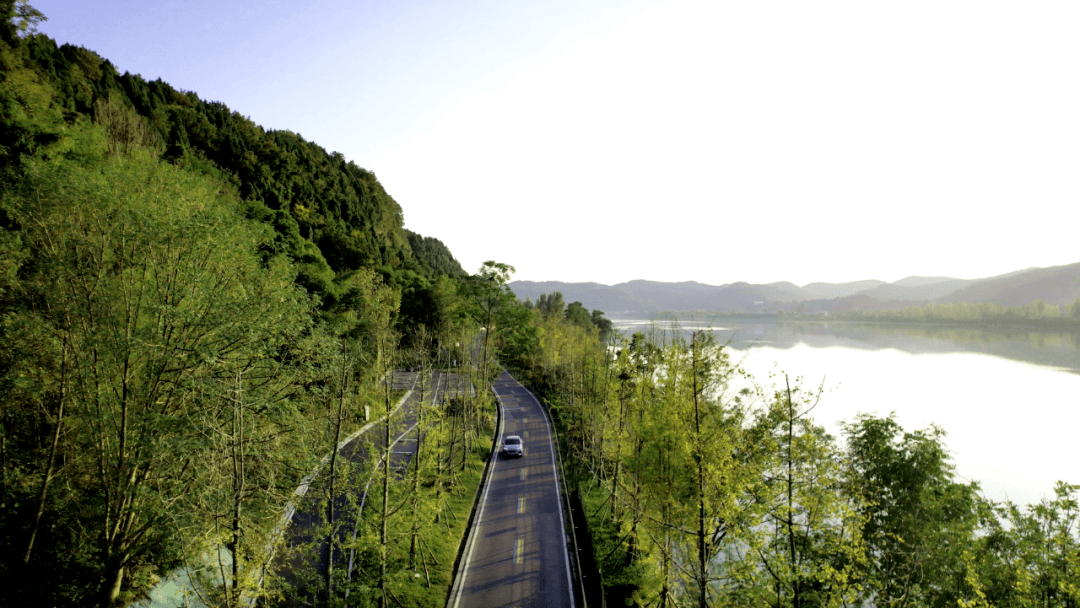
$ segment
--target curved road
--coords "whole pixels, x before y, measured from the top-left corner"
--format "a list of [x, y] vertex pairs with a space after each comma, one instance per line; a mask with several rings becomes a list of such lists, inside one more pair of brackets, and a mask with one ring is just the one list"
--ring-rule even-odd
[[488, 473], [476, 518], [470, 530], [465, 552], [450, 595], [449, 608], [504, 607], [509, 608], [574, 606], [569, 559], [553, 441], [546, 414], [534, 396], [504, 371], [494, 385], [502, 410], [499, 438], [499, 449], [503, 436], [520, 434], [525, 445], [525, 455], [520, 458], [505, 458], [499, 451]]

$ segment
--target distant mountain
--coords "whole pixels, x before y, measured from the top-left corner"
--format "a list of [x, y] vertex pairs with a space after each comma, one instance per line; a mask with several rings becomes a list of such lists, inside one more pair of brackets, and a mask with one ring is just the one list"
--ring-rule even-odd
[[512, 281], [509, 285], [519, 300], [529, 299], [535, 302], [541, 294], [550, 294], [557, 291], [563, 293], [565, 302], [580, 301], [586, 308], [603, 310], [608, 316], [647, 310], [648, 304], [637, 300], [615, 287], [592, 282], [584, 283], [567, 283], [555, 281], [534, 282], [530, 281]]
[[865, 295], [875, 300], [884, 301], [898, 300], [903, 301], [914, 301], [925, 302], [940, 299], [975, 282], [974, 280], [947, 279], [942, 281], [903, 285], [898, 281], [893, 283], [883, 284], [871, 289], [860, 292], [860, 295]]
[[1065, 306], [1080, 298], [1080, 263], [1067, 265], [1043, 268], [1035, 268], [1006, 274], [977, 281], [940, 299], [941, 303], [970, 302], [993, 302], [1007, 306], [1023, 306], [1040, 298], [1049, 304]]
[[781, 310], [811, 312], [840, 312], [870, 310], [899, 310], [912, 305], [922, 306], [929, 303], [990, 302], [1008, 306], [1022, 306], [1039, 299], [1062, 308], [1080, 298], [1080, 263], [1046, 268], [1031, 268], [980, 279], [910, 276], [891, 283], [878, 280], [868, 280], [843, 283], [811, 283], [801, 287], [789, 282], [758, 284], [739, 282], [715, 286], [692, 281], [673, 283], [639, 280], [616, 284], [514, 281], [508, 285], [520, 299], [530, 298], [536, 300], [541, 293], [561, 292], [566, 302], [580, 301], [586, 308], [601, 310], [613, 317], [671, 311], [735, 312], [775, 312]]
[[770, 300], [788, 301], [796, 299], [796, 295], [800, 288], [793, 283], [785, 281], [783, 282], [777, 282], [761, 285], [760, 286], [768, 296]]
[[932, 277], [910, 276], [893, 282], [891, 285], [906, 287], [919, 287], [961, 280], [953, 277]]
[[827, 299], [850, 296], [888, 283], [880, 280], [865, 280], [838, 284], [817, 282], [808, 284], [798, 289], [795, 301], [806, 301], [820, 299]]
[[708, 311], [759, 311], [778, 310], [769, 302], [777, 300], [775, 295], [785, 293], [783, 288], [750, 285], [746, 282], [715, 286], [694, 282], [670, 283], [641, 280], [636, 280], [611, 286], [594, 283], [580, 283], [513, 281], [508, 285], [518, 298], [536, 300], [540, 294], [549, 294], [557, 291], [562, 293], [566, 302], [580, 301], [586, 308], [603, 310], [609, 316], [695, 310]]
[[716, 299], [719, 293], [723, 290], [723, 286], [713, 286], [691, 281], [676, 283], [669, 283], [641, 280], [636, 280], [614, 286], [637, 302], [647, 303], [650, 310], [676, 310], [681, 306], [686, 306], [690, 310], [696, 310]]

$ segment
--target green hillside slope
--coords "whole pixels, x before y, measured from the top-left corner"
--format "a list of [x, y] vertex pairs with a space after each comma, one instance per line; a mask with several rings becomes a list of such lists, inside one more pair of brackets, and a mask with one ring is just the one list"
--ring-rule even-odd
[[142, 145], [172, 164], [221, 178], [233, 185], [246, 206], [246, 216], [273, 225], [278, 243], [299, 266], [299, 282], [330, 305], [339, 297], [338, 279], [360, 268], [375, 268], [387, 282], [409, 292], [427, 289], [431, 278], [460, 271], [460, 266], [439, 239], [417, 236], [412, 243], [422, 244], [423, 256], [414, 255], [400, 205], [386, 192], [373, 173], [289, 131], [266, 130], [222, 103], [200, 99], [195, 92], [181, 91], [160, 80], [148, 82], [138, 75], [121, 71], [91, 50], [66, 44], [61, 46], [42, 34], [19, 39], [19, 52], [7, 54], [4, 67], [5, 86], [0, 131], [0, 169], [8, 181], [16, 179], [26, 158], [59, 141], [68, 128], [84, 123], [100, 124], [118, 152]]

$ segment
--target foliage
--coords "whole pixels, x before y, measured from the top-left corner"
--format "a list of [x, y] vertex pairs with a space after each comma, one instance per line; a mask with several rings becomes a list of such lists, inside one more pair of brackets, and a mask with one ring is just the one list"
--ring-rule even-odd
[[[932, 303], [922, 306], [909, 306], [901, 310], [867, 310], [832, 314], [829, 318], [870, 322], [924, 323], [941, 323], [984, 326], [991, 325], [1026, 327], [1052, 331], [1076, 331], [1080, 326], [1080, 299], [1062, 308], [1037, 299], [1024, 306], [1006, 306], [990, 302], [973, 303], [961, 302], [944, 304]], [[813, 315], [778, 314], [778, 318], [819, 318]]]
[[[2, 483], [0, 487], [0, 572], [6, 605], [125, 605], [178, 565], [187, 568], [204, 602], [235, 605], [276, 586], [263, 583], [263, 569], [280, 538], [274, 527], [300, 480], [327, 449], [328, 425], [338, 435], [364, 419], [362, 405], [385, 372], [401, 330], [414, 342], [425, 324], [443, 348], [428, 346], [425, 357], [473, 340], [459, 285], [460, 268], [440, 241], [412, 235], [423, 255], [413, 257], [398, 207], [371, 173], [291, 133], [266, 131], [225, 107], [118, 70], [92, 51], [55, 42], [31, 30], [43, 17], [26, 3], [6, 3], [0, 56], [0, 333], [10, 347], [0, 354]], [[489, 418], [476, 403], [470, 433], [459, 436], [449, 458], [461, 456]], [[343, 407], [327, 408], [337, 395]]]
[[980, 495], [977, 483], [957, 481], [941, 428], [905, 431], [893, 416], [860, 415], [844, 426], [845, 442], [839, 443], [814, 424], [809, 415], [823, 394], [795, 383], [763, 388], [739, 372], [713, 344], [697, 332], [636, 334], [618, 341], [614, 352], [604, 348], [580, 326], [545, 311], [562, 298], [543, 297], [535, 307], [540, 333], [539, 351], [531, 358], [530, 379], [566, 429], [570, 482], [583, 497], [594, 560], [611, 605], [882, 606], [1076, 606], [1075, 571], [1080, 562], [1075, 486], [1060, 484], [1056, 499], [1028, 507], [995, 504]]
[[762, 603], [774, 606], [846, 606], [858, 599], [862, 588], [858, 579], [864, 566], [866, 550], [856, 500], [843, 491], [841, 456], [831, 437], [813, 423], [809, 414], [819, 403], [823, 390], [806, 392], [798, 382], [793, 389], [786, 375], [784, 387], [776, 389], [766, 410], [762, 412], [751, 432], [753, 444], [766, 453], [761, 487], [758, 494], [764, 515], [750, 531], [744, 557], [755, 563], [748, 576], [737, 584], [735, 594], [743, 601], [749, 596]]
[[943, 442], [944, 432], [937, 427], [905, 433], [893, 416], [882, 418], [862, 415], [846, 425], [850, 492], [862, 501], [861, 511], [865, 519], [862, 530], [871, 557], [866, 582], [881, 606], [922, 605], [953, 605], [965, 596], [963, 549], [971, 546], [978, 524], [979, 495], [977, 483], [962, 484], [954, 481], [953, 466]]
[[[142, 155], [109, 157], [87, 168], [67, 163], [30, 165], [21, 195], [4, 201], [11, 218], [20, 228], [27, 261], [19, 271], [19, 284], [6, 302], [5, 332], [19, 348], [4, 369], [5, 382], [12, 386], [5, 403], [6, 417], [26, 420], [41, 408], [50, 414], [38, 421], [56, 434], [49, 456], [44, 459], [30, 428], [16, 422], [4, 430], [18, 456], [27, 459], [15, 479], [44, 478], [40, 503], [49, 514], [50, 526], [67, 528], [84, 552], [71, 557], [97, 565], [102, 587], [94, 596], [120, 601], [126, 574], [175, 564], [181, 544], [193, 544], [206, 533], [172, 509], [179, 502], [197, 495], [212, 514], [219, 480], [215, 462], [243, 443], [263, 446], [263, 456], [245, 466], [245, 485], [236, 500], [260, 501], [254, 513], [278, 503], [264, 498], [282, 490], [274, 455], [286, 435], [298, 432], [302, 411], [291, 397], [299, 369], [288, 360], [312, 324], [312, 301], [294, 284], [295, 272], [287, 259], [272, 252], [270, 230], [240, 218], [234, 202], [212, 183]], [[44, 541], [31, 553], [39, 519], [12, 523], [24, 530], [13, 538], [31, 538], [27, 566], [39, 566], [72, 547]], [[62, 476], [60, 502], [80, 502], [81, 509], [54, 510], [47, 491], [51, 476]], [[178, 528], [200, 530], [192, 536], [170, 532]], [[223, 436], [222, 424], [234, 429]], [[54, 473], [56, 459], [65, 464]]]
[[422, 268], [426, 270], [430, 275], [439, 274], [450, 276], [460, 276], [466, 274], [460, 264], [453, 256], [449, 250], [439, 239], [420, 235], [409, 230], [404, 230], [414, 257]]
[[151, 150], [167, 161], [199, 173], [228, 180], [240, 195], [247, 216], [274, 227], [277, 247], [289, 256], [298, 269], [298, 282], [331, 307], [340, 297], [341, 278], [362, 268], [377, 269], [383, 280], [403, 293], [403, 303], [397, 324], [408, 329], [431, 320], [426, 317], [434, 281], [439, 277], [463, 275], [459, 264], [440, 241], [404, 230], [401, 207], [383, 188], [373, 173], [288, 131], [268, 131], [218, 102], [206, 102], [191, 92], [179, 91], [159, 80], [148, 82], [137, 75], [121, 73], [94, 52], [70, 45], [59, 46], [40, 34], [13, 39], [13, 46], [3, 48], [6, 91], [0, 97], [4, 113], [0, 119], [1, 168], [17, 174], [24, 161], [60, 139], [67, 126], [91, 119], [102, 126], [111, 152], [126, 153], [135, 147]]
[[970, 551], [972, 566], [979, 574], [977, 580], [979, 597], [989, 605], [1026, 607], [1047, 606], [1074, 607], [1080, 605], [1080, 586], [1076, 575], [1080, 570], [1080, 540], [1077, 528], [1080, 515], [1077, 505], [1078, 486], [1058, 481], [1053, 499], [1044, 499], [1040, 503], [1024, 506], [1008, 502], [983, 511], [985, 531]]

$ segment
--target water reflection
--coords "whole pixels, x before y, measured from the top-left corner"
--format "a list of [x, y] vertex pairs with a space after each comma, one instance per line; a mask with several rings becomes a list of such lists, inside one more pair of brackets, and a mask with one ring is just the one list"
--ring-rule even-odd
[[652, 326], [671, 331], [677, 328], [683, 331], [711, 329], [721, 343], [729, 343], [733, 349], [744, 349], [756, 345], [767, 345], [783, 350], [802, 344], [815, 348], [841, 347], [862, 350], [895, 349], [912, 354], [949, 353], [982, 353], [1002, 358], [1040, 365], [1080, 374], [1080, 335], [1069, 333], [1038, 332], [1005, 328], [987, 328], [923, 325], [892, 323], [872, 324], [837, 322], [816, 323], [804, 322], [756, 323], [743, 320], [716, 319], [712, 322], [692, 319], [673, 321], [669, 320], [615, 319], [615, 326], [629, 333], [643, 331]]
[[[828, 392], [815, 412], [817, 421], [837, 436], [841, 436], [841, 423], [864, 411], [884, 415], [895, 410], [903, 427], [912, 430], [936, 423], [948, 432], [947, 445], [953, 452], [959, 475], [979, 481], [990, 498], [1029, 502], [1052, 496], [1053, 483], [1058, 479], [1080, 483], [1080, 467], [1071, 448], [1080, 421], [1080, 341], [1075, 335], [987, 329], [836, 323], [749, 323], [724, 320], [714, 325], [718, 341], [727, 342], [735, 360], [761, 382], [777, 371], [804, 377], [805, 384], [815, 386], [823, 382]], [[642, 328], [616, 320], [617, 327]]]

